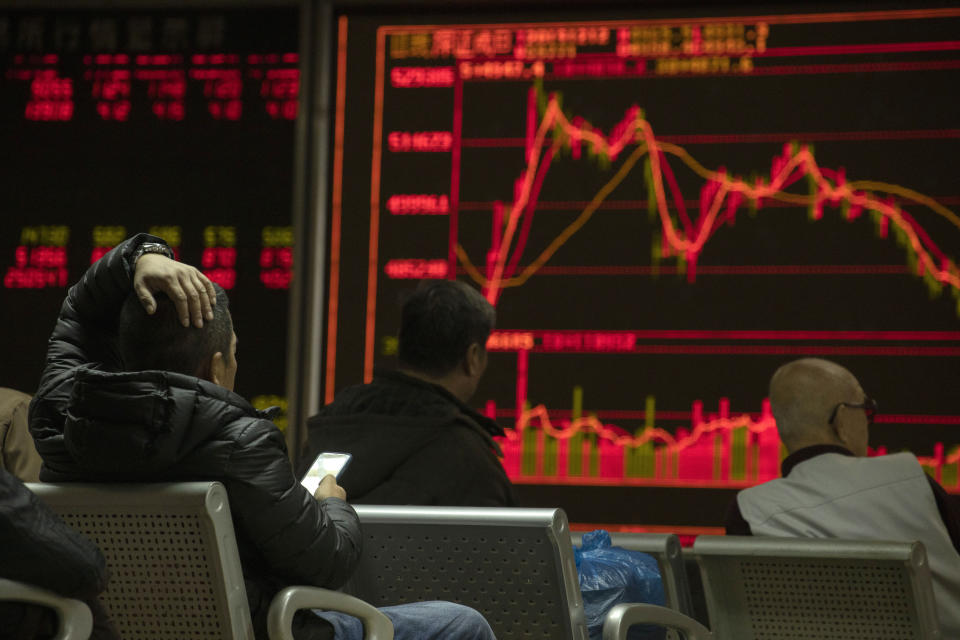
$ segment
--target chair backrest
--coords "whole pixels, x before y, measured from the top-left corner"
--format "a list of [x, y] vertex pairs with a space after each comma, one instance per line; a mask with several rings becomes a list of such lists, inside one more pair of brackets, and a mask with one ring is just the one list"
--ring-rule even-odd
[[[692, 615], [691, 597], [681, 547], [677, 534], [610, 532], [612, 546], [649, 554], [657, 560], [664, 589], [665, 605], [686, 615]], [[572, 538], [573, 544], [582, 545], [582, 533], [573, 533]]]
[[464, 604], [480, 611], [487, 618], [499, 640], [522, 638], [588, 640], [566, 514], [560, 509], [425, 507], [355, 505], [363, 527], [364, 545], [359, 567], [343, 590], [377, 606], [429, 600], [444, 600]]
[[726, 536], [699, 536], [693, 546], [701, 570], [712, 630], [717, 638], [744, 640], [786, 640], [795, 638], [842, 639], [918, 639], [929, 640], [941, 637], [937, 620], [929, 568], [922, 543]]
[[186, 483], [122, 485], [54, 484], [39, 483], [26, 485], [69, 524], [89, 537], [103, 551], [111, 576], [107, 589], [100, 598], [124, 640], [154, 639], [173, 640], [253, 639], [253, 632], [226, 490], [219, 482], [193, 482]]

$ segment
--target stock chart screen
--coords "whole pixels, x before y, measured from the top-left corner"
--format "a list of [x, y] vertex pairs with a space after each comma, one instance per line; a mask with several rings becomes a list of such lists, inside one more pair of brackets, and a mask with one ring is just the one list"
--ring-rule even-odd
[[0, 385], [35, 392], [49, 336], [68, 288], [95, 261], [118, 242], [140, 231], [163, 236], [183, 262], [195, 265], [227, 290], [241, 347], [237, 390], [257, 405], [284, 405], [286, 334], [293, 239], [291, 225], [294, 132], [299, 86], [297, 8], [269, 8], [148, 11], [111, 9], [44, 12], [0, 11], [0, 199], [3, 351], [0, 361]]
[[869, 440], [873, 454], [910, 449], [950, 492], [959, 491], [960, 399], [960, 195], [952, 160], [960, 149], [960, 9], [811, 13], [809, 6], [794, 13], [739, 15], [711, 8], [685, 13], [487, 15], [340, 15], [324, 400], [346, 385], [370, 380], [375, 367], [394, 365], [400, 300], [422, 278], [454, 278], [471, 283], [497, 308], [497, 326], [487, 345], [490, 365], [472, 404], [506, 428], [504, 466], [527, 504], [561, 504], [574, 522], [660, 525], [704, 531], [717, 525], [736, 490], [777, 477], [784, 454], [766, 396], [769, 378], [778, 365], [805, 356], [828, 358], [850, 369], [882, 408]]

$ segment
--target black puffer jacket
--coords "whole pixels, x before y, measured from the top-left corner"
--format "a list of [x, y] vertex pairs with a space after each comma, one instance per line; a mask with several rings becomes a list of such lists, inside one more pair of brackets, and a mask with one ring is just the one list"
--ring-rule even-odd
[[[0, 577], [25, 583], [51, 591], [67, 597], [84, 600], [93, 611], [95, 624], [92, 636], [93, 640], [118, 638], [96, 596], [106, 587], [108, 576], [103, 556], [91, 541], [69, 526], [34, 495], [20, 480], [0, 468]], [[1, 601], [0, 606], [0, 640], [16, 638], [53, 637], [57, 627], [57, 620], [52, 609], [13, 601]]]
[[354, 457], [339, 481], [354, 503], [460, 506], [516, 506], [516, 500], [512, 486], [498, 458], [500, 448], [492, 437], [504, 432], [495, 422], [471, 409], [442, 387], [399, 372], [378, 372], [370, 384], [349, 387], [339, 392], [335, 400], [308, 421], [309, 448], [299, 465], [308, 467], [314, 455], [322, 451], [350, 452]]
[[[257, 638], [266, 638], [265, 621], [270, 599], [281, 587], [297, 584], [337, 588], [349, 577], [358, 560], [361, 543], [359, 522], [352, 508], [336, 497], [317, 502], [295, 479], [281, 432], [239, 395], [204, 380], [166, 371], [122, 372], [114, 345], [119, 308], [132, 288], [130, 255], [141, 242], [161, 240], [142, 234], [122, 243], [90, 268], [79, 283], [70, 289], [52, 336], [41, 384], [30, 408], [30, 428], [44, 462], [40, 476], [43, 481], [139, 482], [214, 479], [224, 483], [228, 493]], [[333, 636], [326, 623], [311, 615], [300, 617], [310, 621], [297, 638], [320, 638]]]

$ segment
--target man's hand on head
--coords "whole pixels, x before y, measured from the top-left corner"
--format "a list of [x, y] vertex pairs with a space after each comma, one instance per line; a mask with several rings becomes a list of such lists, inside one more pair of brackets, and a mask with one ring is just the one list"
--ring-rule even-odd
[[155, 312], [156, 304], [153, 293], [163, 292], [173, 301], [183, 326], [189, 326], [191, 319], [196, 327], [202, 327], [204, 318], [208, 321], [214, 319], [213, 308], [216, 303], [216, 293], [211, 281], [196, 268], [170, 259], [160, 254], [149, 253], [141, 256], [136, 262], [134, 278], [134, 290], [149, 315]]
[[330, 497], [335, 497], [345, 501], [346, 499], [346, 493], [344, 489], [336, 483], [336, 479], [333, 475], [327, 474], [321, 481], [313, 496], [319, 500]]

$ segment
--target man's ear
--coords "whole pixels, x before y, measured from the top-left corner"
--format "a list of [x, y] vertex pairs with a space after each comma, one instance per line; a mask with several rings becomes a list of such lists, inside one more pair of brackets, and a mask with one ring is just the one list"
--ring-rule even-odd
[[208, 381], [221, 386], [225, 376], [226, 366], [225, 360], [222, 352], [218, 351], [211, 356], [209, 367], [209, 372]]
[[472, 343], [467, 349], [464, 360], [464, 369], [466, 374], [470, 377], [478, 377], [482, 375], [485, 369], [486, 363], [486, 350], [478, 343]]
[[833, 435], [836, 441], [843, 446], [847, 446], [847, 425], [844, 418], [844, 411], [840, 410], [830, 427]]

